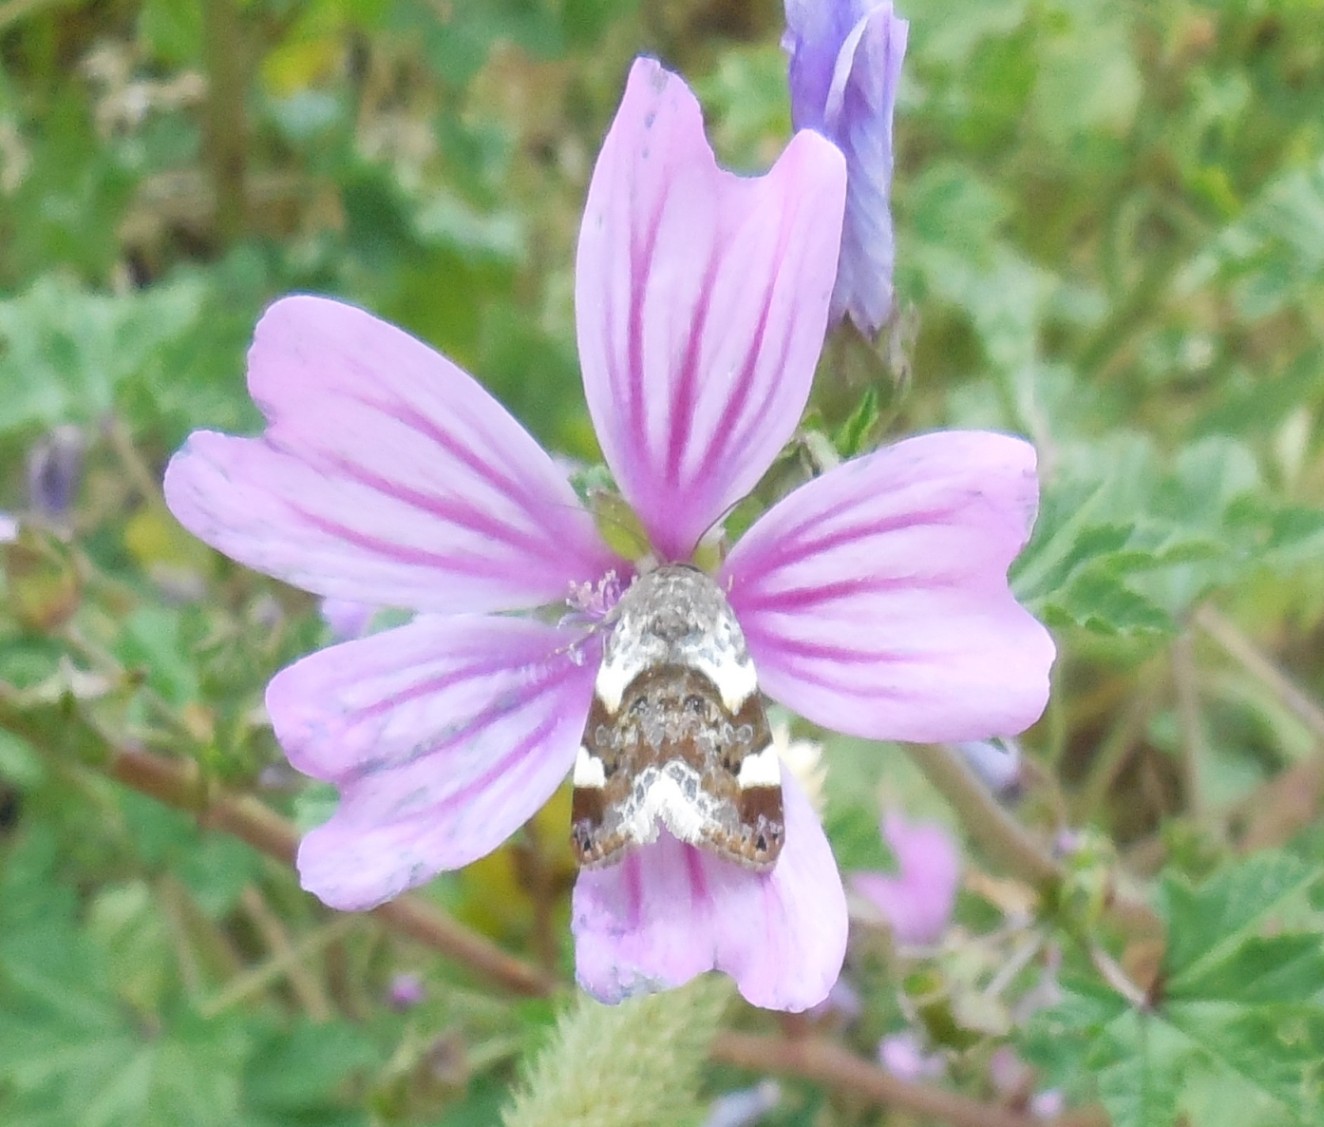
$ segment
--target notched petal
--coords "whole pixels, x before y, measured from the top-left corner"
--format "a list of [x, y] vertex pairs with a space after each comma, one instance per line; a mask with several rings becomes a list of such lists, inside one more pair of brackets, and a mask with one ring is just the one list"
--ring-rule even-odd
[[699, 105], [682, 80], [646, 58], [635, 63], [620, 109], [602, 148], [588, 194], [577, 256], [576, 319], [587, 400], [603, 451], [623, 493], [640, 515], [654, 547], [665, 560], [686, 560], [703, 532], [754, 485], [793, 432], [805, 404], [822, 340], [836, 267], [845, 184], [843, 158], [817, 134], [799, 134], [767, 176], [742, 178], [719, 169], [705, 137]]

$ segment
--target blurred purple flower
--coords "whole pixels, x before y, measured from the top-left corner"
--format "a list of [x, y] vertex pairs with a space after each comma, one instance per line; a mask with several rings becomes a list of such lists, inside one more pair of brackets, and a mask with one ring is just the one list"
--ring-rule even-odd
[[425, 1001], [426, 993], [422, 977], [414, 972], [400, 972], [392, 976], [387, 993], [387, 1001], [391, 1008], [401, 1011], [410, 1009]]
[[[266, 697], [275, 732], [293, 766], [340, 789], [338, 811], [303, 839], [298, 861], [303, 884], [335, 908], [364, 909], [493, 850], [544, 803], [569, 773], [581, 740], [602, 643], [592, 618], [637, 568], [611, 551], [555, 462], [470, 376], [405, 333], [340, 302], [296, 296], [272, 305], [259, 324], [249, 359], [249, 387], [269, 426], [256, 440], [198, 431], [172, 461], [164, 484], [171, 509], [195, 534], [240, 561], [325, 596], [418, 610], [410, 624], [321, 650], [275, 676]], [[651, 60], [638, 60], [596, 166], [582, 223], [576, 270], [576, 321], [586, 397], [605, 458], [662, 562], [688, 562], [701, 536], [757, 482], [798, 424], [823, 338], [845, 190], [841, 155], [813, 132], [799, 134], [767, 176], [745, 179], [720, 171], [704, 137], [699, 106], [683, 82]], [[1052, 640], [1008, 591], [1005, 570], [1027, 537], [1037, 499], [1033, 448], [1006, 435], [957, 433], [919, 437], [846, 464], [798, 490], [761, 517], [716, 574], [741, 623], [764, 690], [809, 719], [866, 737], [948, 741], [1025, 727], [1046, 701]], [[844, 893], [828, 842], [808, 800], [787, 772], [783, 781], [787, 842], [773, 871], [757, 874], [662, 835], [614, 867], [581, 872], [572, 903], [578, 980], [603, 1001], [679, 984], [713, 967], [731, 975], [750, 1002], [797, 1011], [823, 1000], [841, 968], [847, 927]], [[504, 613], [560, 605], [560, 624]]]
[[946, 1072], [946, 1064], [941, 1054], [924, 1052], [918, 1037], [909, 1031], [885, 1036], [878, 1046], [878, 1059], [887, 1071], [899, 1079], [910, 1081], [939, 1078]]
[[789, 81], [794, 128], [817, 130], [834, 142], [847, 158], [848, 182], [840, 258], [829, 323], [848, 315], [864, 335], [874, 336], [890, 314], [893, 296], [894, 235], [890, 211], [890, 193], [893, 165], [893, 110], [908, 33], [908, 23], [895, 16], [891, 0], [785, 0], [787, 27], [782, 43], [789, 56]]
[[379, 608], [373, 605], [343, 598], [328, 597], [321, 600], [320, 607], [321, 616], [338, 642], [361, 637], [366, 633], [373, 617]]
[[17, 518], [6, 512], [0, 511], [0, 544], [15, 542], [18, 537], [20, 528]]
[[1012, 798], [1020, 787], [1022, 775], [1021, 752], [1018, 742], [1009, 738], [958, 742], [954, 747], [974, 773], [993, 795], [1003, 799]]
[[764, 1079], [752, 1087], [723, 1094], [713, 1100], [708, 1114], [703, 1123], [703, 1127], [753, 1127], [782, 1102], [781, 1086], [774, 1079]]
[[76, 425], [66, 424], [54, 428], [35, 443], [27, 457], [27, 471], [29, 500], [33, 509], [47, 519], [59, 523], [67, 519], [81, 480], [86, 441], [82, 431]]
[[884, 817], [881, 831], [895, 856], [898, 872], [894, 875], [878, 872], [859, 872], [851, 875], [852, 890], [871, 904], [887, 921], [897, 942], [903, 945], [923, 946], [936, 942], [947, 928], [954, 906], [960, 879], [960, 857], [955, 841], [946, 829], [934, 823], [910, 823], [900, 812], [892, 811]]
[[826, 998], [810, 1010], [811, 1016], [819, 1020], [834, 1018], [847, 1025], [858, 1019], [862, 1011], [862, 1002], [858, 991], [847, 977], [841, 977], [835, 982]]
[[1036, 1119], [1050, 1120], [1059, 1116], [1065, 1108], [1064, 1094], [1058, 1089], [1034, 1090], [1035, 1071], [1023, 1061], [1010, 1046], [1000, 1046], [991, 1056], [988, 1067], [990, 1080], [996, 1092], [1015, 1107], [1024, 1107]]
[[1059, 1089], [1053, 1088], [1035, 1092], [1029, 1102], [1029, 1110], [1035, 1118], [1043, 1120], [1053, 1120], [1062, 1115], [1066, 1107], [1065, 1094]]

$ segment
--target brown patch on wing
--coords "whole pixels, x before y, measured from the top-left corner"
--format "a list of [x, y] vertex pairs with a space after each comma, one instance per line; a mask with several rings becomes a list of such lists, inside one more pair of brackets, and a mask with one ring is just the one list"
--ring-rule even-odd
[[645, 798], [641, 780], [646, 770], [677, 762], [686, 765], [709, 802], [711, 812], [696, 843], [727, 859], [760, 871], [772, 868], [785, 841], [781, 787], [775, 786], [740, 787], [738, 775], [745, 757], [765, 750], [772, 742], [764, 705], [756, 691], [733, 716], [726, 711], [716, 687], [706, 675], [688, 666], [666, 664], [646, 669], [626, 687], [619, 710], [613, 715], [595, 698], [590, 709], [583, 741], [584, 749], [603, 764], [603, 787], [576, 787], [572, 801], [572, 841], [581, 866], [600, 867], [619, 861], [631, 847], [640, 844], [628, 822]]

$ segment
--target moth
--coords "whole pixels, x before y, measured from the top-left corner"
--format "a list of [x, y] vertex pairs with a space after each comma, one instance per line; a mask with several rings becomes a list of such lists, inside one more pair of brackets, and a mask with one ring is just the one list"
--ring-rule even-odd
[[654, 841], [663, 826], [676, 838], [754, 870], [770, 870], [781, 851], [785, 834], [779, 760], [743, 633], [719, 585], [704, 573], [685, 565], [666, 565], [639, 576], [615, 606], [573, 775], [571, 840], [581, 866], [602, 867], [620, 861], [631, 848]]

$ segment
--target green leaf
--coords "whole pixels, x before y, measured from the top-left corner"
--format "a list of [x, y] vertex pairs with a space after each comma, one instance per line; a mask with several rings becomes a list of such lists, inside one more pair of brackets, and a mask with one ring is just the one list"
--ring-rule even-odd
[[1102, 1102], [1116, 1127], [1172, 1127], [1179, 1112], [1201, 1127], [1309, 1127], [1324, 1118], [1324, 1088], [1320, 1084], [1324, 1042], [1324, 939], [1308, 895], [1324, 878], [1318, 869], [1288, 855], [1270, 854], [1253, 857], [1194, 887], [1175, 877], [1165, 881], [1159, 907], [1168, 927], [1167, 949], [1152, 1010], [1134, 1010], [1094, 982], [1064, 984], [1064, 1001], [1034, 1018], [1023, 1049], [1056, 1080]]
[[[1034, 537], [1013, 569], [1013, 585], [1019, 596], [1051, 624], [1078, 626], [1096, 633], [1149, 635], [1172, 632], [1176, 623], [1198, 600], [1266, 566], [1292, 567], [1322, 524], [1301, 510], [1281, 509], [1268, 496], [1256, 459], [1244, 443], [1226, 436], [1210, 436], [1182, 448], [1172, 460], [1161, 459], [1147, 438], [1117, 432], [1104, 442], [1068, 446], [1059, 453], [1064, 465], [1046, 487]], [[1280, 555], [1265, 554], [1271, 542], [1281, 545]]]
[[1309, 890], [1322, 879], [1319, 869], [1296, 858], [1285, 854], [1262, 854], [1217, 874], [1197, 888], [1171, 877], [1162, 886], [1160, 910], [1171, 925], [1164, 965], [1171, 995], [1179, 996], [1188, 990], [1187, 984], [1228, 958], [1244, 953], [1248, 941], [1295, 902], [1303, 902]]
[[362, 1030], [346, 1023], [313, 1025], [300, 1023], [290, 1028], [272, 1028], [265, 1037], [257, 1040], [244, 1071], [244, 1090], [247, 1103], [277, 1117], [320, 1109], [324, 1112], [338, 1104], [337, 1090], [346, 1087], [354, 1077], [375, 1062], [375, 1051]]
[[196, 284], [179, 283], [114, 297], [85, 290], [56, 275], [45, 275], [18, 296], [0, 302], [0, 384], [6, 388], [5, 410], [0, 415], [0, 433], [36, 424], [49, 426], [74, 419], [93, 421], [110, 409], [120, 383], [150, 367], [164, 346], [186, 332], [200, 312], [202, 291]]
[[881, 417], [879, 397], [876, 389], [870, 385], [865, 391], [858, 404], [833, 437], [834, 444], [842, 459], [849, 459], [866, 451], [870, 444], [871, 437]]

